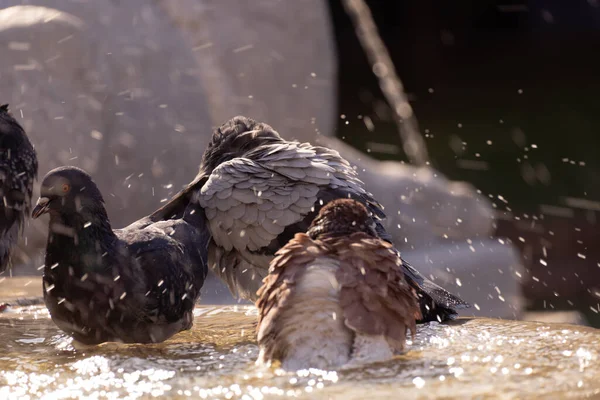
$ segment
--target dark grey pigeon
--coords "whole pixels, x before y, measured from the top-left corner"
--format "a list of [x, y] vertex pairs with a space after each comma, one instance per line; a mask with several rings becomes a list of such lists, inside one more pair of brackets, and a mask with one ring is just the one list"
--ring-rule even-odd
[[2, 200], [0, 204], [0, 273], [6, 270], [10, 263], [13, 248], [16, 244], [22, 231], [23, 225], [30, 212], [33, 183], [37, 177], [38, 165], [36, 153], [23, 128], [8, 111], [8, 104], [0, 105], [0, 196]]
[[40, 198], [33, 212], [33, 219], [47, 212], [50, 216], [49, 231], [43, 278], [44, 299], [53, 320], [57, 326], [78, 341], [89, 345], [112, 341], [130, 343], [143, 343], [162, 342], [178, 332], [191, 328], [193, 319], [192, 312], [207, 273], [207, 248], [210, 234], [206, 228], [204, 212], [201, 208], [190, 207], [177, 219], [154, 221], [146, 217], [123, 229], [112, 230], [99, 189], [87, 173], [77, 167], [60, 167], [49, 172], [43, 179]]
[[[238, 115], [216, 130], [203, 157], [199, 173], [193, 182], [155, 213], [154, 218], [181, 215], [187, 207], [196, 207], [196, 202], [203, 208], [212, 237], [209, 247], [208, 266], [226, 282], [233, 293], [252, 301], [257, 299], [256, 293], [266, 275], [275, 253], [293, 238], [295, 234], [306, 232], [322, 206], [335, 199], [352, 198], [364, 204], [376, 222], [376, 229], [380, 238], [391, 243], [391, 237], [380, 223], [385, 216], [382, 207], [366, 190], [349, 163], [334, 150], [305, 143], [287, 141], [268, 125]], [[407, 281], [419, 293], [422, 321], [447, 320], [456, 316], [456, 309], [470, 307], [467, 303], [425, 278], [404, 260], [403, 268]]]

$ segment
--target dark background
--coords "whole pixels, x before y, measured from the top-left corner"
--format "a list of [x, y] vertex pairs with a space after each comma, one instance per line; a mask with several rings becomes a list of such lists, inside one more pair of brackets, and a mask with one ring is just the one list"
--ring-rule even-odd
[[[494, 1], [373, 0], [367, 1], [414, 109], [427, 144], [433, 166], [452, 179], [471, 182], [492, 199], [498, 210], [498, 236], [508, 237], [521, 249], [528, 274], [523, 289], [529, 309], [576, 309], [585, 314], [593, 325], [599, 326], [600, 280], [600, 249], [596, 223], [600, 206], [598, 135], [600, 128], [600, 57], [600, 0], [528, 1]], [[338, 137], [380, 159], [406, 160], [394, 122], [348, 17], [339, 0], [330, 0], [339, 55], [339, 112]], [[370, 131], [359, 116], [367, 116], [372, 120], [379, 141], [389, 146], [373, 145], [369, 140]]]

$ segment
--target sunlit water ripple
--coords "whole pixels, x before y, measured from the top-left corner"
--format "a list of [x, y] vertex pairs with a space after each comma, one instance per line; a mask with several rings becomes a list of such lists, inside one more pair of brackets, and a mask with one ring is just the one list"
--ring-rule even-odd
[[287, 397], [324, 399], [329, 398], [357, 399], [372, 398], [494, 398], [511, 399], [532, 397], [555, 398], [579, 398], [600, 396], [600, 369], [598, 364], [599, 332], [591, 328], [484, 319], [464, 320], [448, 325], [433, 324], [420, 326], [416, 337], [406, 354], [392, 361], [360, 368], [325, 371], [314, 370], [287, 373], [274, 369], [261, 369], [253, 366], [258, 350], [255, 341], [256, 310], [250, 306], [197, 307], [194, 328], [162, 344], [152, 345], [132, 345], [110, 344], [88, 347], [76, 345], [53, 325], [44, 307], [30, 306], [0, 314], [0, 399], [22, 399], [33, 398], [54, 399], [83, 398], [133, 399], [166, 396], [173, 398], [254, 399]]

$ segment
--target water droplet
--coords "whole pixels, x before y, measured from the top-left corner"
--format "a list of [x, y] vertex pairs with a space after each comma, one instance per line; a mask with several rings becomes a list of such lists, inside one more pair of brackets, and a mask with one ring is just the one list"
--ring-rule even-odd
[[421, 387], [422, 389], [425, 385], [425, 380], [420, 377], [417, 377], [412, 380], [414, 381], [412, 381], [415, 386], [420, 389]]

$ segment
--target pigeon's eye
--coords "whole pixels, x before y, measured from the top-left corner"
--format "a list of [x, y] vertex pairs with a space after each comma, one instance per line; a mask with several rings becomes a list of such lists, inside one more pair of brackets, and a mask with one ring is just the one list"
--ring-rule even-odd
[[62, 187], [62, 191], [63, 193], [67, 193], [70, 189], [70, 185], [68, 184], [63, 184]]

